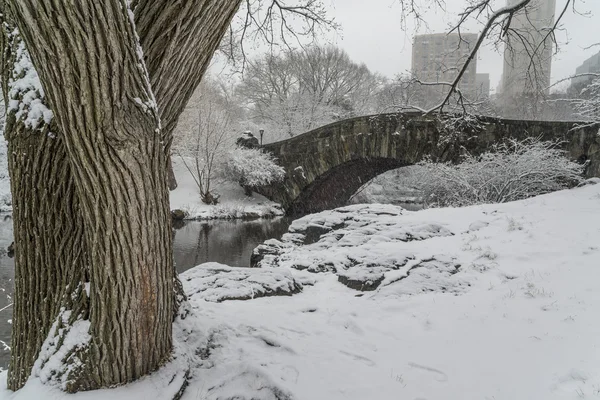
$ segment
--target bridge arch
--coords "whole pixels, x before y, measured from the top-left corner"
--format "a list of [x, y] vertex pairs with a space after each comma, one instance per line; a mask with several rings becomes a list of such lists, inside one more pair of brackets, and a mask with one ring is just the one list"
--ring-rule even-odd
[[448, 128], [437, 115], [425, 116], [419, 113], [397, 113], [359, 117], [330, 124], [287, 140], [265, 145], [265, 149], [273, 154], [286, 171], [285, 180], [280, 183], [259, 188], [258, 192], [281, 204], [288, 214], [301, 215], [338, 207], [344, 205], [360, 186], [376, 176], [389, 170], [417, 163], [428, 155], [435, 160], [457, 162], [463, 150], [477, 155], [488, 150], [492, 145], [507, 138], [523, 139], [527, 137], [539, 137], [545, 140], [561, 140], [570, 157], [575, 160], [589, 160], [585, 175], [600, 177], [600, 138], [597, 125], [574, 129], [579, 124], [572, 122], [525, 121], [480, 117], [478, 127], [469, 126], [461, 130]]

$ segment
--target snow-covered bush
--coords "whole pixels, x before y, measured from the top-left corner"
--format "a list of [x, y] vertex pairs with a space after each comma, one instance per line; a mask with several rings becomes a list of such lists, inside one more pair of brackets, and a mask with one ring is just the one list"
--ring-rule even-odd
[[570, 187], [582, 180], [583, 165], [571, 161], [565, 157], [565, 152], [558, 147], [559, 143], [541, 141], [537, 139], [527, 139], [523, 141], [511, 140], [505, 143], [494, 146], [493, 150], [478, 156], [467, 154], [462, 163], [455, 165], [447, 163], [435, 163], [430, 160], [422, 161], [415, 173], [411, 175], [409, 184], [425, 193], [422, 200], [429, 206], [462, 206], [486, 203], [500, 203], [518, 200]]
[[577, 115], [587, 121], [600, 122], [600, 75], [591, 81], [587, 86], [583, 88], [578, 98], [573, 101]]
[[223, 173], [225, 178], [231, 181], [239, 182], [247, 191], [252, 188], [267, 185], [273, 183], [282, 181], [285, 174], [284, 168], [276, 164], [275, 159], [270, 153], [264, 152], [260, 149], [252, 149], [240, 147], [230, 152], [229, 156], [225, 164]]

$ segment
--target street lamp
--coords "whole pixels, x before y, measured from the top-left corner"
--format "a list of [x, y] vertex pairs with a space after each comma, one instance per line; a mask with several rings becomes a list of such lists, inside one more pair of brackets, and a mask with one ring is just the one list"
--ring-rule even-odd
[[262, 148], [263, 142], [264, 129], [260, 129], [259, 131], [260, 137], [260, 145]]

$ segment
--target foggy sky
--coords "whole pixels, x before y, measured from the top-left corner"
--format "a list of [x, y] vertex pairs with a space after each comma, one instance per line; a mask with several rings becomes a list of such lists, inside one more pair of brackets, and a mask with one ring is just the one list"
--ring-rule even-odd
[[[354, 61], [365, 63], [371, 69], [392, 78], [395, 74], [409, 71], [411, 67], [411, 52], [412, 38], [415, 32], [414, 23], [404, 32], [401, 26], [401, 11], [397, 0], [323, 0], [330, 9], [330, 13], [343, 28], [340, 34], [330, 33], [330, 40], [335, 44], [345, 49]], [[575, 68], [582, 64], [584, 60], [600, 51], [600, 45], [586, 50], [584, 48], [600, 41], [600, 0], [577, 0], [577, 12], [582, 13], [591, 12], [590, 16], [574, 15], [570, 9], [563, 19], [562, 26], [564, 30], [558, 33], [560, 48], [552, 63], [552, 82], [564, 78], [575, 73]], [[447, 8], [446, 13], [436, 9], [428, 10], [426, 14], [428, 24], [415, 31], [419, 33], [447, 32], [449, 24], [456, 21], [456, 14], [467, 0], [446, 0]], [[502, 56], [488, 45], [479, 53], [477, 73], [490, 73], [492, 91], [496, 88], [502, 74]], [[481, 27], [471, 22], [466, 31], [478, 33]], [[557, 15], [561, 12], [566, 0], [557, 0]], [[497, 4], [504, 5], [506, 0], [497, 0]]]

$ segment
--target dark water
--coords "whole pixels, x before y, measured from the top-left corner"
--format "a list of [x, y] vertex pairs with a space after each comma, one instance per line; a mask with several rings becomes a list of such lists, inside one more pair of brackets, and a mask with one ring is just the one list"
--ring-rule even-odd
[[8, 257], [6, 249], [12, 241], [13, 236], [12, 223], [10, 216], [6, 215], [0, 215], [0, 368], [6, 368], [9, 360], [9, 351], [4, 347], [10, 343], [10, 336], [11, 326], [8, 321], [12, 318], [12, 293], [14, 273], [14, 262], [12, 258]]
[[226, 221], [216, 221], [188, 222], [182, 228], [175, 230], [174, 243], [174, 260], [178, 272], [182, 272], [195, 266], [207, 262], [217, 262], [232, 266], [249, 267], [251, 253], [254, 248], [266, 240], [272, 238], [280, 238], [286, 231], [291, 222], [290, 218], [284, 218], [269, 220], [243, 221], [236, 220]]

